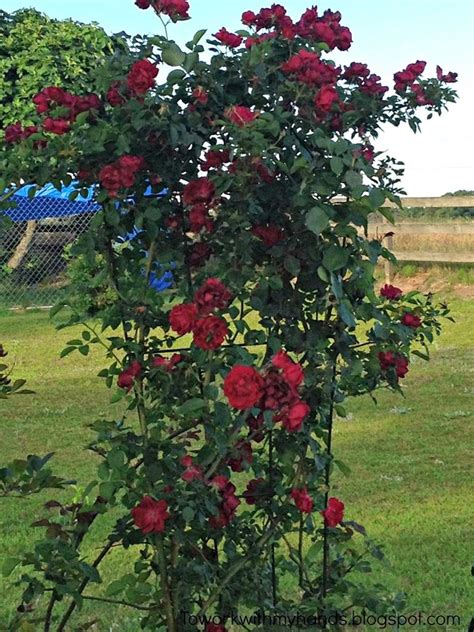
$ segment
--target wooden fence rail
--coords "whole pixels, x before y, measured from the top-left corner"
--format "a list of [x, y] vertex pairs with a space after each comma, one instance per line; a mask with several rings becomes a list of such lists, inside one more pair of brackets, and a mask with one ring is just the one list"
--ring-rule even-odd
[[[394, 235], [388, 235], [385, 240], [385, 244], [393, 253], [399, 261], [446, 263], [459, 263], [470, 264], [474, 263], [474, 250], [467, 252], [459, 251], [450, 253], [415, 251], [397, 251], [395, 241], [396, 235], [423, 235], [427, 236], [440, 235], [455, 235], [459, 236], [474, 235], [474, 222], [468, 220], [464, 222], [426, 223], [407, 223], [406, 221], [392, 225], [386, 221], [369, 224], [369, 234], [378, 238], [393, 231]], [[474, 196], [447, 196], [445, 197], [410, 197], [402, 198], [402, 207], [407, 208], [474, 208]], [[385, 262], [385, 277], [387, 283], [391, 283], [394, 271], [392, 262]], [[388, 201], [382, 206], [396, 208], [394, 203]]]

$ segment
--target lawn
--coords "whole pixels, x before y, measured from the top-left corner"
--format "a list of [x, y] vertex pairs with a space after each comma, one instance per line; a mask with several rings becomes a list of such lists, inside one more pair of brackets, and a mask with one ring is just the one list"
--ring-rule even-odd
[[[460, 628], [439, 627], [434, 629], [466, 629], [471, 616], [469, 591], [472, 587], [470, 560], [474, 552], [474, 496], [472, 486], [472, 441], [474, 437], [472, 398], [473, 352], [474, 302], [455, 298], [451, 302], [456, 324], [448, 323], [443, 336], [435, 343], [431, 364], [415, 359], [406, 382], [406, 398], [380, 391], [376, 407], [369, 398], [354, 399], [348, 404], [349, 417], [336, 423], [335, 446], [338, 455], [352, 470], [352, 476], [336, 478], [333, 493], [345, 500], [348, 518], [362, 523], [373, 538], [384, 543], [390, 566], [379, 566], [376, 579], [396, 590], [406, 591], [410, 597], [409, 612], [461, 615], [463, 624]], [[70, 330], [56, 332], [43, 311], [0, 315], [0, 341], [16, 361], [15, 374], [26, 379], [37, 394], [0, 402], [0, 466], [13, 458], [30, 453], [43, 454], [54, 450], [58, 472], [84, 483], [94, 470], [94, 457], [79, 449], [90, 437], [87, 424], [102, 415], [113, 416], [108, 393], [96, 374], [103, 363], [98, 349], [86, 358], [75, 354], [61, 360], [58, 355], [65, 342], [76, 335]], [[41, 513], [41, 506], [50, 495], [20, 501], [7, 498], [0, 499], [0, 533], [3, 557], [13, 556], [31, 546], [35, 532], [28, 527]], [[130, 609], [92, 608], [89, 602], [76, 622], [98, 619], [95, 631], [118, 630], [122, 632], [136, 632], [140, 627]], [[13, 577], [0, 580], [0, 629], [6, 629], [18, 602], [18, 588], [10, 586]], [[118, 548], [102, 568], [107, 577], [112, 578], [127, 567], [128, 560]], [[97, 525], [95, 534], [96, 539], [106, 534], [106, 525]], [[91, 541], [90, 552], [97, 547]]]

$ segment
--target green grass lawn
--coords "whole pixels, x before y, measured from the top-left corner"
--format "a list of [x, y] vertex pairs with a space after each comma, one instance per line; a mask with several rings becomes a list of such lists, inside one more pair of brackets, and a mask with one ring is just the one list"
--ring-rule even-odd
[[[345, 501], [347, 518], [362, 523], [373, 538], [382, 542], [391, 565], [378, 567], [376, 579], [396, 590], [406, 591], [410, 597], [409, 612], [462, 615], [465, 630], [471, 617], [472, 590], [471, 563], [474, 551], [474, 496], [472, 484], [472, 441], [474, 437], [472, 398], [473, 357], [474, 303], [453, 298], [451, 304], [456, 324], [447, 323], [444, 335], [434, 344], [432, 361], [429, 365], [415, 358], [406, 382], [406, 398], [380, 391], [377, 407], [366, 397], [350, 401], [348, 418], [337, 422], [335, 434], [335, 452], [352, 470], [352, 476], [335, 478], [333, 493]], [[66, 341], [76, 336], [74, 330], [55, 332], [46, 313], [30, 312], [0, 315], [0, 341], [16, 361], [15, 375], [26, 378], [37, 394], [0, 401], [0, 466], [13, 458], [32, 453], [43, 454], [54, 450], [58, 473], [86, 483], [94, 471], [94, 457], [79, 449], [91, 438], [87, 424], [102, 415], [113, 416], [108, 392], [96, 375], [103, 362], [98, 348], [87, 358], [74, 354], [61, 360], [58, 355]], [[41, 514], [41, 505], [55, 493], [22, 500], [0, 498], [1, 558], [13, 556], [30, 547], [37, 533], [28, 526]], [[78, 621], [99, 620], [94, 630], [135, 632], [139, 629], [138, 620], [129, 609], [116, 610], [88, 604], [70, 629], [75, 630]], [[19, 589], [10, 585], [14, 575], [7, 580], [0, 578], [0, 628], [5, 630], [18, 602]], [[107, 578], [114, 578], [128, 566], [128, 555], [117, 549], [101, 567]], [[107, 533], [107, 524], [95, 526], [95, 542]], [[92, 555], [97, 546], [91, 542], [89, 549]]]

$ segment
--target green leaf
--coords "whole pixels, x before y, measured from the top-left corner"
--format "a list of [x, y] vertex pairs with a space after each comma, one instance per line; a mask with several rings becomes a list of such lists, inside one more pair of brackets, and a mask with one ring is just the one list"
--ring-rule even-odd
[[192, 40], [193, 45], [197, 45], [200, 41], [207, 31], [207, 29], [201, 29], [197, 31]]
[[320, 266], [319, 266], [317, 270], [318, 277], [323, 281], [327, 283], [327, 281], [328, 283], [330, 278], [327, 271], [324, 267]]
[[381, 207], [385, 201], [386, 197], [385, 193], [380, 189], [371, 189], [369, 195], [369, 200], [372, 208], [377, 209]]
[[195, 513], [191, 506], [187, 506], [183, 509], [182, 513], [183, 519], [184, 519], [186, 523], [190, 523], [193, 519], [195, 515]]
[[301, 267], [300, 262], [297, 258], [292, 255], [287, 255], [284, 260], [284, 268], [294, 276], [296, 276], [299, 274]]
[[384, 207], [382, 207], [378, 209], [382, 216], [386, 218], [391, 224], [395, 224], [395, 218], [390, 208]]
[[319, 234], [328, 226], [329, 222], [329, 218], [326, 213], [322, 208], [318, 207], [313, 207], [307, 212], [305, 223], [309, 230], [315, 234]]
[[339, 314], [344, 322], [347, 326], [352, 328], [356, 326], [356, 321], [353, 312], [351, 303], [345, 298], [338, 306], [338, 310]]
[[339, 460], [334, 460], [334, 463], [338, 468], [344, 475], [345, 476], [349, 476], [351, 473], [351, 469], [343, 462]]
[[167, 81], [169, 84], [173, 84], [178, 83], [186, 76], [186, 72], [184, 70], [180, 69], [175, 69], [168, 74]]
[[122, 592], [128, 585], [126, 578], [121, 578], [123, 579], [113, 581], [109, 585], [106, 590], [106, 596], [113, 596], [118, 594]]
[[162, 58], [163, 62], [170, 66], [181, 66], [184, 62], [187, 56], [179, 47], [175, 42], [169, 44], [162, 52]]
[[347, 262], [348, 258], [348, 253], [345, 249], [340, 246], [335, 245], [331, 245], [324, 253], [323, 258], [323, 264], [326, 269], [330, 271], [330, 272], [341, 268], [345, 266]]
[[331, 169], [335, 175], [340, 176], [344, 168], [344, 164], [342, 159], [339, 157], [333, 156], [330, 160], [330, 165]]
[[353, 170], [349, 170], [345, 175], [345, 180], [347, 184], [348, 184], [350, 188], [356, 188], [361, 186], [362, 184], [362, 174]]
[[177, 409], [178, 414], [186, 416], [185, 415], [189, 414], [206, 407], [206, 401], [200, 398], [191, 398], [183, 404]]
[[199, 60], [199, 56], [197, 52], [193, 52], [186, 55], [185, 54], [185, 59], [183, 64], [182, 64], [184, 69], [188, 72], [190, 72], [194, 67]]
[[414, 355], [418, 357], [419, 357], [425, 361], [429, 361], [430, 359], [429, 355], [418, 350], [413, 350], [412, 353]]

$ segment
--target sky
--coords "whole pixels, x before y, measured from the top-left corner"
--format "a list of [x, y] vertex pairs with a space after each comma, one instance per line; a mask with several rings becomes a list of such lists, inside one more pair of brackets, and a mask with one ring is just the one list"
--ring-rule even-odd
[[[350, 50], [332, 57], [339, 63], [364, 62], [388, 84], [392, 85], [394, 72], [417, 60], [428, 61], [425, 76], [433, 76], [437, 63], [446, 71], [459, 72], [459, 81], [455, 86], [459, 94], [459, 101], [440, 117], [436, 116], [423, 126], [421, 134], [413, 134], [409, 128], [389, 128], [380, 135], [376, 142], [376, 150], [384, 151], [405, 162], [406, 171], [402, 184], [409, 196], [435, 196], [461, 189], [474, 190], [474, 135], [473, 114], [474, 92], [474, 2], [470, 0], [321, 0], [317, 5], [321, 12], [327, 8], [341, 11], [343, 24], [352, 30], [354, 43]], [[138, 9], [131, 0], [2, 0], [1, 9], [9, 12], [29, 6], [58, 19], [70, 18], [84, 22], [97, 22], [109, 33], [125, 31], [129, 34], [162, 32], [161, 24], [153, 12]], [[241, 28], [240, 17], [244, 10], [256, 10], [271, 4], [273, 0], [189, 0], [191, 20], [172, 25], [169, 35], [182, 45], [199, 29], [206, 28], [211, 35], [224, 26], [230, 30]], [[305, 9], [314, 4], [315, 0], [281, 0], [293, 18], [298, 18]]]

